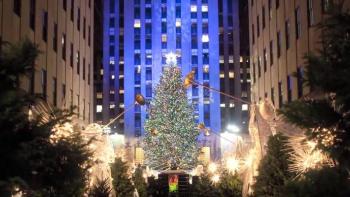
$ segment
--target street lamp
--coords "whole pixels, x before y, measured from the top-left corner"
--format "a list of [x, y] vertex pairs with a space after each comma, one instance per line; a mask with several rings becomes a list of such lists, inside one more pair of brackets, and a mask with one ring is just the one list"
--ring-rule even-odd
[[236, 125], [232, 124], [230, 124], [227, 126], [227, 130], [233, 132], [233, 133], [237, 133], [240, 132], [240, 128]]
[[135, 97], [135, 103], [132, 104], [127, 107], [124, 111], [120, 113], [113, 119], [107, 124], [103, 126], [103, 129], [107, 127], [117, 120], [118, 119], [128, 111], [134, 107], [136, 105], [141, 105], [139, 106], [145, 105], [145, 101], [144, 97], [140, 94], [137, 94]]
[[210, 90], [218, 93], [228, 97], [234, 100], [242, 102], [242, 103], [251, 104], [249, 101], [246, 101], [242, 99], [231, 95], [226, 93], [222, 92], [221, 91], [216, 89], [202, 84], [197, 82], [194, 80], [194, 76], [195, 72], [193, 71], [191, 71], [191, 72], [187, 74], [184, 80], [183, 84], [185, 88], [189, 88], [192, 85], [197, 85]]

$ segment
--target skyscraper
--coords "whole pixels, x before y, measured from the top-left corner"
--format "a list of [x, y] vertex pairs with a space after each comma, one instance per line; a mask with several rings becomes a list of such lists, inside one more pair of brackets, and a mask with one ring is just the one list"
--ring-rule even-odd
[[[297, 99], [308, 93], [308, 88], [303, 86], [303, 77], [305, 60], [304, 57], [308, 52], [315, 52], [319, 49], [320, 39], [317, 24], [327, 17], [327, 12], [331, 8], [332, 3], [341, 2], [337, 0], [315, 0], [293, 1], [269, 0], [249, 0], [249, 7], [250, 47], [251, 55], [250, 59], [252, 74], [252, 100], [257, 102], [265, 98], [271, 100], [277, 108], [282, 107], [283, 103], [289, 102]], [[344, 1], [345, 8], [350, 8], [350, 1]], [[295, 72], [296, 78], [292, 76]]]
[[[159, 80], [160, 75], [166, 64], [166, 59], [165, 55], [171, 52], [176, 54], [178, 65], [184, 75], [195, 70], [195, 80], [204, 85], [219, 89], [220, 85], [219, 56], [219, 34], [218, 5], [217, 1], [199, 0], [107, 0], [104, 1], [103, 68], [101, 72], [103, 79], [102, 105], [96, 105], [97, 117], [101, 114], [103, 123], [107, 123], [123, 110], [127, 110], [123, 117], [112, 125], [112, 130], [125, 133], [128, 145], [134, 147], [141, 138], [144, 133], [143, 125], [148, 115], [148, 105], [142, 107], [134, 105], [136, 93], [143, 93], [148, 103], [151, 99], [153, 91]], [[220, 96], [200, 86], [192, 86], [188, 91], [189, 100], [194, 104], [196, 118], [198, 123], [203, 122], [213, 132], [217, 133], [221, 132], [220, 111]], [[219, 140], [213, 135], [207, 138], [203, 136], [200, 144], [211, 147], [211, 154], [213, 159], [219, 158]]]
[[[248, 12], [247, 1], [243, 0], [219, 0], [218, 3], [219, 29], [219, 51], [220, 79], [220, 90], [248, 102], [250, 101], [250, 90], [249, 57], [249, 37], [247, 33], [248, 31]], [[235, 126], [243, 133], [248, 133], [248, 115], [249, 105], [240, 101], [232, 99], [222, 94], [220, 99], [221, 115], [221, 126], [224, 132], [229, 127]]]
[[77, 113], [80, 121], [84, 123], [92, 122], [93, 90], [92, 84], [93, 46], [92, 37], [94, 33], [94, 4], [92, 0], [81, 1], [71, 0], [8, 0], [0, 2], [0, 33], [1, 41], [15, 43], [25, 38], [27, 38], [39, 46], [40, 54], [34, 65], [35, 69], [31, 77], [24, 77], [21, 84], [24, 89], [32, 93], [41, 93], [47, 102], [59, 108], [67, 108], [71, 105], [77, 106]]

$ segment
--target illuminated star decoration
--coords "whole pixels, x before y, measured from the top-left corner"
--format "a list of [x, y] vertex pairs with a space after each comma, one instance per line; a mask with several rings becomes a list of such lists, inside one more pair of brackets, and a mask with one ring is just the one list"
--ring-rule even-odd
[[177, 65], [177, 55], [175, 53], [171, 52], [165, 55], [166, 59], [166, 64], [169, 65]]

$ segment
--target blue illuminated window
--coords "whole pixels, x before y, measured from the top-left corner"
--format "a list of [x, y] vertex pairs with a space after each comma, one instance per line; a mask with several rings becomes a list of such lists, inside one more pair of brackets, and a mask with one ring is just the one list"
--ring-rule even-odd
[[134, 57], [134, 61], [135, 65], [140, 65], [141, 63], [141, 61], [140, 54], [135, 54]]
[[161, 27], [161, 31], [163, 34], [167, 32], [167, 23], [166, 22], [162, 22]]
[[176, 18], [181, 18], [181, 7], [180, 6], [176, 6]]
[[146, 49], [151, 49], [152, 47], [152, 43], [151, 38], [146, 38]]
[[198, 47], [197, 36], [192, 36], [191, 43], [191, 48], [193, 49], [197, 49]]
[[146, 65], [152, 65], [152, 56], [150, 55], [146, 55]]
[[149, 35], [152, 34], [152, 24], [150, 23], [146, 23], [145, 26], [145, 33]]
[[203, 54], [203, 64], [209, 64], [209, 55], [207, 54]]
[[146, 87], [146, 97], [152, 97], [152, 84], [147, 84]]
[[[192, 88], [192, 96], [198, 96], [198, 86], [197, 85], [193, 85]], [[197, 106], [198, 108], [198, 105]]]
[[182, 37], [178, 36], [176, 38], [176, 48], [179, 49], [181, 48], [181, 38]]
[[146, 68], [146, 80], [152, 80], [152, 69], [150, 68]]
[[152, 13], [151, 8], [146, 8], [145, 13], [145, 18], [147, 19], [151, 19], [152, 17]]
[[193, 54], [191, 60], [192, 58], [192, 64], [196, 65], [197, 63], [198, 65], [198, 56], [194, 55]]
[[140, 7], [135, 7], [134, 10], [134, 17], [135, 19], [139, 19], [140, 17]]
[[202, 33], [204, 34], [208, 34], [208, 23], [203, 23], [202, 26]]
[[135, 50], [139, 50], [141, 45], [141, 41], [139, 40], [135, 40], [134, 42], [134, 46]]
[[[135, 79], [135, 85], [140, 85], [141, 81], [141, 76], [139, 72], [138, 74], [135, 70], [135, 77], [134, 75]], [[140, 93], [139, 91], [138, 93]]]
[[197, 24], [196, 23], [192, 23], [191, 26], [191, 32], [192, 36], [193, 34], [197, 34]]
[[167, 8], [166, 7], [162, 7], [161, 10], [161, 18], [166, 18], [167, 16]]

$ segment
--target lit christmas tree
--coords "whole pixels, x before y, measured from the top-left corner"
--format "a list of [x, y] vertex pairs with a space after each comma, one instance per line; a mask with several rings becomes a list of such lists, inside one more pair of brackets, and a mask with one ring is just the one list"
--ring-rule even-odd
[[197, 159], [199, 151], [197, 145], [197, 137], [199, 132], [196, 126], [192, 107], [188, 102], [186, 91], [182, 82], [180, 69], [176, 65], [176, 56], [170, 53], [167, 57], [167, 67], [165, 67], [163, 74], [160, 79], [160, 82], [156, 88], [154, 97], [150, 104], [149, 118], [146, 122], [145, 126], [146, 134], [144, 140], [144, 147], [147, 165], [151, 168], [155, 170], [180, 169], [186, 170], [194, 168], [197, 163]]

